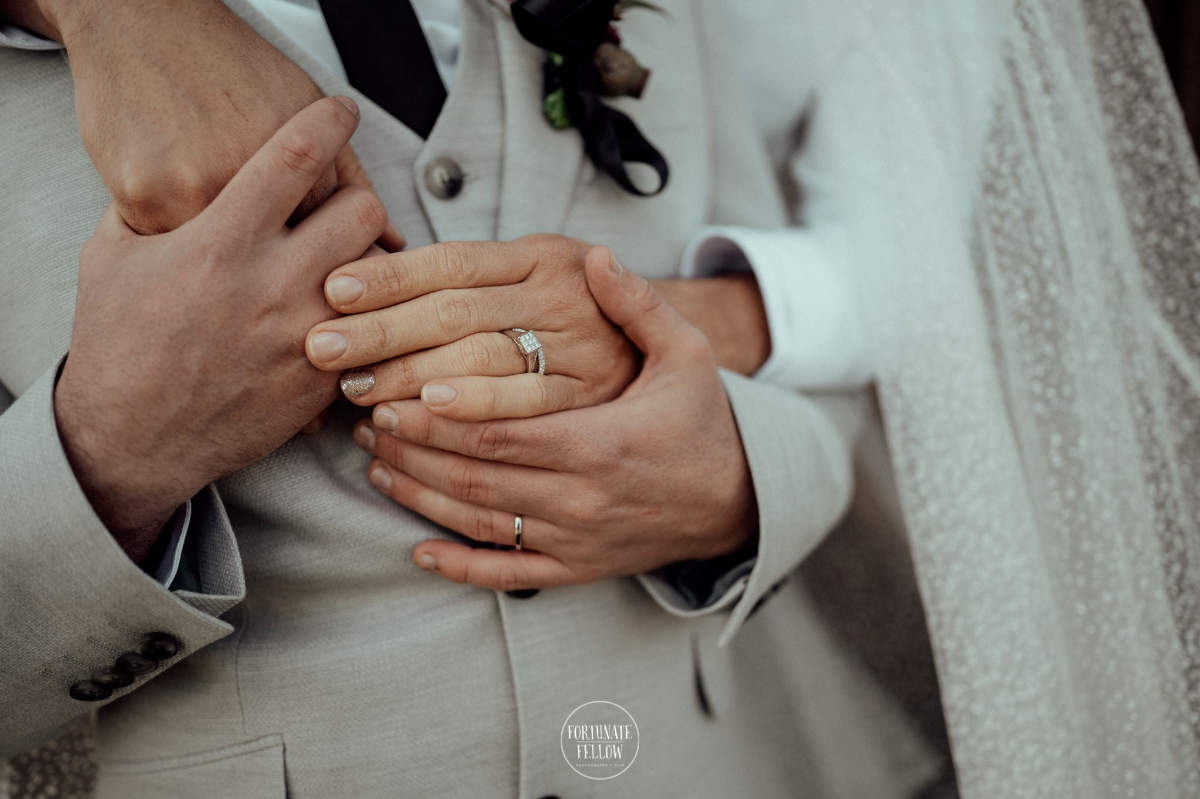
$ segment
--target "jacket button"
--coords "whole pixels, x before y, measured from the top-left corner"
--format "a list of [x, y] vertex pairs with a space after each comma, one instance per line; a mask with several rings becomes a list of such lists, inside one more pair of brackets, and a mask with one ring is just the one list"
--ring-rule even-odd
[[131, 675], [140, 675], [148, 673], [156, 669], [159, 663], [156, 660], [149, 658], [135, 652], [126, 652], [119, 656], [114, 663], [115, 670], [119, 670]]
[[99, 672], [93, 675], [92, 681], [104, 686], [111, 688], [118, 688], [125, 687], [133, 683], [134, 679], [133, 675], [127, 672], [115, 669]]
[[175, 637], [165, 633], [156, 632], [145, 635], [137, 649], [137, 653], [149, 659], [156, 661], [166, 660], [177, 654], [180, 648], [179, 642]]
[[520, 589], [504, 592], [509, 596], [518, 599], [527, 599], [536, 595], [540, 589], [534, 588], [529, 588], [527, 589]]
[[72, 685], [69, 690], [70, 697], [80, 701], [101, 701], [110, 697], [112, 693], [112, 689], [93, 680], [81, 680]]
[[464, 180], [464, 175], [460, 166], [454, 159], [447, 157], [439, 157], [430, 161], [425, 168], [424, 175], [426, 186], [431, 193], [436, 197], [443, 200], [448, 200], [457, 196], [462, 191]]

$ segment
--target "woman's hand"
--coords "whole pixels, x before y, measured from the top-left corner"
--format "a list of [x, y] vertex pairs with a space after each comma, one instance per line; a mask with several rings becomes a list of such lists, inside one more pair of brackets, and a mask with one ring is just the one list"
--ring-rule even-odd
[[[411, 251], [365, 258], [336, 269], [324, 283], [328, 304], [348, 316], [316, 325], [308, 334], [305, 348], [313, 365], [322, 370], [352, 370], [343, 377], [343, 391], [356, 404], [370, 405], [420, 396], [430, 413], [465, 421], [526, 417], [598, 404], [615, 398], [636, 377], [641, 358], [624, 334], [603, 316], [589, 291], [584, 272], [584, 259], [592, 248], [581, 241], [554, 235], [535, 235], [508, 242], [472, 242], [436, 244]], [[527, 361], [515, 342], [501, 331], [516, 328], [531, 330], [545, 349], [546, 374], [526, 374]]]

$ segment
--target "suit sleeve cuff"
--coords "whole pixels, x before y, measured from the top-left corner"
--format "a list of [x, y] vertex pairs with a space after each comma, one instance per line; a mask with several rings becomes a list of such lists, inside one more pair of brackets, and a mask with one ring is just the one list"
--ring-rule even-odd
[[864, 321], [861, 309], [855, 307], [852, 284], [834, 233], [819, 238], [806, 229], [764, 230], [730, 227], [713, 227], [700, 230], [685, 251], [680, 272], [686, 277], [705, 277], [724, 273], [752, 271], [758, 283], [766, 312], [773, 352], [755, 377], [786, 388], [806, 390], [828, 390], [860, 387], [871, 380], [871, 369], [862, 328]]
[[[0, 652], [0, 695], [6, 696], [6, 710], [0, 717], [0, 752], [12, 751], [44, 737], [65, 722], [135, 689], [177, 660], [227, 635], [233, 628], [217, 617], [244, 598], [245, 586], [240, 558], [223, 505], [211, 486], [198, 496], [190, 530], [197, 567], [196, 590], [170, 591], [130, 560], [97, 516], [77, 483], [58, 436], [53, 404], [56, 369], [49, 370], [0, 415], [0, 581], [6, 597], [0, 607], [5, 633]], [[136, 648], [143, 635], [154, 632], [168, 633], [180, 642], [179, 652], [130, 686], [115, 689], [104, 701], [83, 702], [69, 696], [73, 685], [111, 667], [116, 656]]]
[[0, 24], [0, 47], [39, 51], [46, 51], [63, 49], [63, 45], [58, 42], [45, 38], [15, 26]]
[[757, 558], [732, 609], [718, 642], [721, 647], [727, 645], [750, 615], [778, 589], [839, 520], [850, 502], [853, 484], [848, 440], [826, 410], [809, 398], [728, 372], [721, 372], [746, 456], [758, 506], [759, 530]]

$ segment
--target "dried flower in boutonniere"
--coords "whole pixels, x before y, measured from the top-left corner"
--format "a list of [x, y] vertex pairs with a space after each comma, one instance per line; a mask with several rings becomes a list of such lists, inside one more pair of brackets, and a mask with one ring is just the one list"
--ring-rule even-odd
[[[544, 90], [543, 112], [549, 124], [558, 129], [574, 127], [580, 131], [588, 158], [627, 191], [640, 196], [654, 196], [666, 187], [670, 172], [665, 158], [644, 136], [628, 116], [602, 102], [601, 97], [641, 97], [651, 73], [623, 48], [616, 24], [626, 10], [640, 8], [664, 13], [660, 7], [644, 0], [515, 0], [510, 8], [518, 30], [525, 39], [548, 52], [543, 67]], [[656, 171], [660, 184], [652, 191], [643, 191], [632, 182], [626, 168], [627, 163], [644, 163]]]

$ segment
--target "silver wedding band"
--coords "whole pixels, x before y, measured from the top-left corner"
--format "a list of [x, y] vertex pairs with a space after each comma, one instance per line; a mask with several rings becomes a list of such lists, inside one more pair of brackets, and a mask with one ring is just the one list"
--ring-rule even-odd
[[532, 373], [545, 374], [546, 366], [546, 359], [543, 346], [533, 332], [522, 328], [512, 328], [501, 331], [513, 341], [526, 361], [526, 373]]
[[520, 515], [514, 515], [515, 550], [519, 551], [523, 549], [523, 517]]

